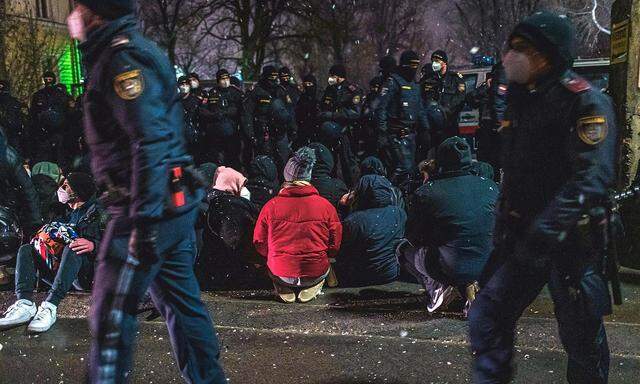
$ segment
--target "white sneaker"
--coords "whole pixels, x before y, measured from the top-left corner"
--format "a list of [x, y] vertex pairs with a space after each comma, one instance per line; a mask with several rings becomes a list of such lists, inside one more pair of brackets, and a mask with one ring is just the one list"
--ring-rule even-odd
[[453, 286], [449, 286], [436, 289], [431, 301], [427, 306], [428, 313], [433, 313], [440, 308], [445, 308], [456, 298], [455, 292]]
[[44, 332], [48, 331], [51, 327], [56, 321], [57, 311], [57, 306], [45, 301], [43, 301], [39, 307], [36, 315], [33, 319], [28, 326], [27, 331], [37, 333]]
[[15, 327], [27, 323], [35, 316], [37, 309], [34, 303], [28, 300], [22, 299], [17, 301], [6, 310], [3, 318], [0, 318], [0, 330], [3, 330]]

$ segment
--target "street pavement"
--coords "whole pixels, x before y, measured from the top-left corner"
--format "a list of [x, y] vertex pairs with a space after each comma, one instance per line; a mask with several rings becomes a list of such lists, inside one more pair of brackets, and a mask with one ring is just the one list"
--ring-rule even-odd
[[[325, 289], [319, 299], [308, 304], [281, 304], [274, 301], [270, 291], [207, 292], [203, 297], [215, 319], [222, 347], [223, 361], [230, 383], [255, 384], [353, 384], [376, 383], [402, 384], [427, 383], [470, 383], [470, 355], [466, 322], [456, 310], [431, 317], [426, 313], [423, 293], [416, 284], [394, 283], [385, 286], [343, 289]], [[82, 383], [90, 337], [86, 319], [90, 299], [86, 294], [72, 294], [59, 307], [59, 320], [49, 332], [39, 335], [26, 335], [25, 326], [0, 333], [0, 383]], [[559, 341], [550, 298], [546, 290], [525, 313], [518, 326], [516, 383], [536, 384], [565, 383], [566, 358]], [[625, 303], [606, 319], [612, 355], [610, 384], [640, 384], [640, 286], [624, 285]], [[133, 383], [165, 383], [182, 382], [172, 357], [167, 331], [162, 320], [145, 321], [141, 318]], [[4, 310], [14, 300], [10, 293], [3, 291], [0, 295], [0, 310]]]

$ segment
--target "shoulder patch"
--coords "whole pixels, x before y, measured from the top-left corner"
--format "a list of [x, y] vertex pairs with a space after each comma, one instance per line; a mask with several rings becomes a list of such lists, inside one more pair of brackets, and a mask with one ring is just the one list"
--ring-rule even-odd
[[588, 145], [596, 145], [604, 141], [608, 133], [608, 128], [607, 121], [605, 116], [591, 116], [579, 119], [577, 123], [577, 132], [580, 139]]
[[125, 100], [133, 100], [139, 97], [144, 92], [144, 79], [140, 70], [133, 70], [121, 74], [116, 77], [114, 81], [114, 89], [119, 97]]
[[591, 89], [591, 86], [588, 81], [581, 77], [567, 77], [562, 80], [562, 84], [570, 91], [574, 93], [579, 93]]

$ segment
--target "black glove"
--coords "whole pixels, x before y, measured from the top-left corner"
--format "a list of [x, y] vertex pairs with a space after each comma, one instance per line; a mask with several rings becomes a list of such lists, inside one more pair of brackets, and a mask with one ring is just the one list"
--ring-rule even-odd
[[153, 226], [141, 226], [134, 228], [130, 236], [129, 245], [129, 253], [138, 259], [141, 264], [150, 266], [156, 263], [159, 259], [157, 247], [158, 234], [157, 229]]

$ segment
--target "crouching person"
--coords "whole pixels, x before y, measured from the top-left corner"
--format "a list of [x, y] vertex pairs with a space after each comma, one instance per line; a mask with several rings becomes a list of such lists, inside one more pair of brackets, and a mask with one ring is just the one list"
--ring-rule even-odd
[[407, 235], [410, 246], [400, 248], [401, 259], [408, 271], [424, 284], [428, 295], [427, 308], [430, 313], [445, 307], [454, 298], [456, 287], [467, 300], [465, 311], [474, 299], [478, 287], [477, 282], [492, 250], [492, 239], [495, 216], [495, 208], [498, 196], [498, 186], [491, 180], [473, 174], [471, 151], [466, 141], [459, 137], [453, 137], [446, 140], [438, 147], [436, 157], [438, 171], [430, 180], [416, 191], [408, 212]]
[[377, 175], [366, 175], [361, 178], [353, 193], [353, 209], [351, 214], [345, 218], [343, 225], [343, 241], [339, 256], [336, 262], [336, 272], [340, 283], [353, 286], [379, 285], [389, 283], [397, 279], [400, 273], [400, 268], [396, 254], [396, 250], [405, 235], [405, 228], [407, 217], [405, 211], [401, 207], [402, 194], [397, 192], [389, 180], [383, 176]]
[[[10, 328], [28, 323], [28, 332], [46, 332], [56, 321], [58, 306], [69, 290], [74, 286], [81, 289], [90, 289], [93, 277], [93, 265], [101, 236], [104, 219], [103, 211], [96, 205], [94, 181], [90, 175], [82, 173], [70, 173], [57, 191], [58, 200], [70, 208], [70, 212], [63, 218], [44, 226], [38, 233], [31, 244], [24, 245], [19, 248], [17, 257], [15, 290], [17, 301], [7, 309], [0, 321], [0, 330]], [[46, 299], [37, 308], [34, 302], [34, 291], [38, 277], [51, 286]]]
[[335, 256], [340, 247], [342, 236], [342, 227], [335, 208], [325, 199], [320, 196], [316, 188], [310, 184], [312, 170], [316, 160], [314, 151], [307, 147], [301, 147], [288, 162], [284, 171], [285, 182], [278, 195], [264, 206], [258, 218], [254, 233], [254, 244], [258, 252], [267, 259], [267, 264], [277, 297], [287, 303], [312, 301], [321, 290], [330, 270], [329, 257]]

